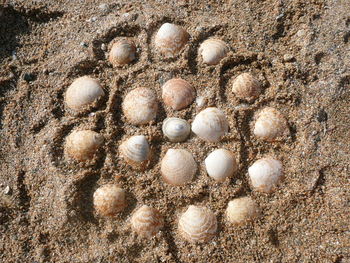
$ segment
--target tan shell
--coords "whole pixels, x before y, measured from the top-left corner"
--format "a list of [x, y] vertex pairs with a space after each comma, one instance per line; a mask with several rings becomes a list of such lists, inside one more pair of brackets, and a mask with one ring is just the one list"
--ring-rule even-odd
[[141, 87], [142, 88], [137, 88], [129, 92], [126, 96], [123, 103], [122, 108], [125, 115], [129, 123], [136, 125], [146, 124], [154, 120], [156, 116], [158, 109], [158, 104], [157, 100], [156, 95], [152, 90], [147, 88]]
[[243, 224], [254, 219], [255, 218], [259, 215], [259, 208], [255, 201], [252, 198], [248, 197], [240, 197], [242, 198], [238, 198], [234, 199], [228, 203], [228, 206], [226, 210], [226, 217], [228, 222], [234, 224]]
[[65, 97], [65, 102], [68, 107], [74, 110], [81, 110], [87, 106], [91, 105], [101, 97], [104, 96], [104, 92], [100, 85], [99, 81], [87, 76], [82, 76], [84, 77], [77, 78], [69, 87], [66, 92]]
[[253, 165], [249, 167], [248, 171], [250, 178], [252, 187], [258, 191], [263, 192], [272, 192], [281, 179], [283, 173], [282, 166], [281, 162], [271, 157], [266, 157], [256, 161]]
[[196, 172], [197, 168], [196, 162], [193, 158], [192, 154], [186, 150], [182, 149], [169, 149], [166, 153], [161, 162], [161, 171], [163, 179], [166, 183], [173, 185], [178, 186], [184, 185], [192, 180]]
[[254, 130], [254, 135], [258, 138], [262, 140], [269, 141], [274, 141], [282, 138], [288, 135], [289, 133], [287, 122], [283, 115], [277, 110], [271, 107], [267, 107], [262, 110], [258, 115], [255, 123]]
[[213, 107], [210, 107], [205, 109], [198, 114], [196, 116], [192, 124], [192, 130], [197, 136], [206, 141], [211, 142], [219, 142], [221, 138], [224, 134], [228, 132], [228, 122], [223, 112], [217, 108]]
[[178, 118], [168, 118], [163, 121], [162, 130], [165, 136], [172, 142], [180, 142], [185, 141], [188, 137], [191, 131], [191, 129], [190, 125], [186, 120]]
[[204, 207], [190, 205], [186, 212], [180, 216], [178, 227], [180, 235], [186, 240], [193, 243], [198, 242], [206, 242], [212, 239], [216, 235], [217, 229], [217, 220], [215, 214], [210, 210]]
[[109, 60], [112, 65], [116, 67], [119, 66], [130, 63], [135, 59], [136, 55], [136, 47], [133, 41], [124, 39], [113, 44], [113, 45], [109, 54]]
[[160, 214], [159, 211], [153, 208], [146, 205], [144, 205], [136, 211], [133, 215], [131, 219], [131, 224], [133, 231], [134, 231], [139, 235], [143, 237], [150, 238], [155, 235], [156, 235], [163, 226], [164, 224], [163, 218]]
[[149, 145], [145, 136], [141, 135], [137, 135], [131, 137], [121, 144], [120, 149], [121, 154], [127, 163], [129, 163], [132, 167], [137, 169], [144, 168], [149, 158], [150, 152]]
[[239, 75], [238, 75], [234, 81], [233, 80], [232, 89], [233, 93], [240, 99], [251, 100], [259, 96], [261, 92], [261, 86], [260, 82], [249, 73], [243, 73]]
[[166, 57], [173, 57], [179, 54], [180, 52], [187, 42], [189, 38], [189, 34], [181, 27], [177, 25], [169, 23], [164, 23], [160, 28], [157, 33], [155, 37], [155, 46], [158, 52], [165, 56]]
[[67, 136], [65, 143], [65, 151], [67, 155], [79, 161], [85, 161], [93, 157], [93, 156], [98, 149], [104, 142], [104, 137], [98, 133], [90, 130], [81, 130], [79, 131], [74, 131]]
[[229, 48], [225, 42], [221, 40], [212, 38], [213, 39], [208, 39], [206, 40], [200, 45], [199, 50], [199, 54], [201, 55], [203, 63], [210, 65], [215, 65], [219, 63], [227, 54], [229, 50]]
[[225, 149], [217, 149], [210, 153], [205, 160], [205, 165], [208, 175], [215, 180], [219, 182], [223, 182], [226, 178], [231, 177], [232, 177], [234, 173], [237, 169], [237, 164], [234, 156], [233, 153]]
[[94, 193], [93, 197], [93, 201], [94, 207], [97, 213], [103, 216], [112, 216], [120, 212], [126, 207], [125, 192], [124, 190], [115, 185], [111, 184], [107, 184], [98, 188]]
[[196, 92], [194, 88], [186, 81], [177, 77], [166, 82], [162, 87], [162, 97], [164, 101], [165, 104], [175, 110], [180, 110], [186, 107], [192, 103], [195, 98], [196, 94]]

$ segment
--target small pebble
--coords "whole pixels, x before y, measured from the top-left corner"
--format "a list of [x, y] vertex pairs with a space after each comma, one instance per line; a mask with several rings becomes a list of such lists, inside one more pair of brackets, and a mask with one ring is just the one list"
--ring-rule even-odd
[[328, 120], [328, 116], [327, 112], [323, 109], [321, 109], [318, 113], [317, 118], [318, 122], [324, 122]]
[[101, 50], [106, 51], [107, 49], [105, 44], [103, 44], [105, 43], [101, 44]]
[[285, 54], [283, 57], [283, 61], [286, 62], [290, 62], [294, 60], [294, 56], [290, 54]]
[[197, 107], [201, 107], [205, 106], [206, 102], [206, 98], [202, 96], [200, 96], [196, 98], [196, 101]]
[[36, 80], [35, 79], [35, 75], [31, 73], [26, 73], [23, 75], [23, 79], [28, 82]]
[[88, 47], [88, 44], [84, 42], [82, 42], [81, 41], [80, 46], [84, 47]]
[[6, 188], [4, 190], [4, 194], [9, 195], [11, 193], [11, 189], [10, 186], [6, 186]]
[[102, 3], [104, 4], [100, 4], [99, 7], [99, 9], [104, 12], [106, 12], [110, 9], [109, 8], [108, 4]]

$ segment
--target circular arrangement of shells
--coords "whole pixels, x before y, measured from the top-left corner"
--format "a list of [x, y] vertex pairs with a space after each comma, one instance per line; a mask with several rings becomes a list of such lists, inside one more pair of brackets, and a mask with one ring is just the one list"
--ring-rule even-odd
[[[212, 143], [218, 143], [229, 130], [229, 123], [223, 111], [215, 107], [208, 107], [199, 112], [191, 123], [184, 119], [172, 117], [166, 118], [162, 124], [162, 131], [165, 138], [171, 142], [177, 143], [186, 141], [191, 132], [205, 142]], [[216, 214], [207, 207], [193, 205], [189, 206], [178, 219], [178, 232], [183, 239], [192, 242], [207, 242], [215, 236], [218, 230]], [[200, 168], [191, 152], [180, 147], [169, 148], [160, 162], [160, 172], [162, 180], [171, 187], [183, 186], [192, 181], [195, 175]], [[158, 113], [159, 103], [156, 93], [149, 87], [137, 87], [127, 94], [122, 103], [122, 111], [127, 122], [132, 125], [139, 126], [154, 122]], [[89, 109], [98, 103], [106, 95], [98, 81], [86, 75], [75, 80], [67, 89], [65, 95], [65, 104], [70, 110], [78, 112], [82, 110]], [[249, 168], [248, 172], [252, 189], [257, 191], [269, 193], [276, 189], [283, 175], [283, 166], [281, 161], [269, 156], [255, 161]], [[66, 137], [64, 151], [68, 158], [72, 158], [79, 162], [85, 162], [98, 153], [105, 140], [103, 135], [91, 130], [75, 130]], [[277, 141], [288, 136], [289, 130], [287, 120], [276, 108], [266, 107], [257, 113], [252, 132], [257, 139], [269, 142]], [[182, 27], [169, 23], [164, 23], [159, 29], [155, 36], [154, 43], [155, 50], [162, 56], [167, 58], [177, 56], [185, 46], [190, 36]], [[98, 187], [93, 196], [93, 203], [96, 213], [101, 216], [113, 216], [122, 211], [128, 205], [125, 192], [118, 184], [108, 184]], [[221, 147], [210, 152], [204, 161], [204, 166], [209, 177], [219, 183], [223, 182], [237, 173], [238, 165], [235, 153]], [[133, 169], [141, 171], [147, 169], [151, 154], [151, 147], [144, 134], [138, 134], [125, 139], [119, 146], [119, 153], [123, 160]], [[161, 87], [163, 104], [175, 111], [179, 111], [186, 108], [196, 100], [196, 89], [187, 81], [180, 78], [174, 78], [169, 80]], [[131, 229], [140, 236], [148, 238], [157, 234], [165, 224], [163, 218], [158, 210], [143, 203], [131, 216]], [[227, 222], [231, 224], [243, 224], [259, 216], [260, 212], [258, 204], [249, 196], [232, 199], [227, 205], [225, 216]], [[262, 84], [251, 74], [246, 72], [232, 78], [232, 92], [240, 99], [251, 101], [257, 98], [261, 94]], [[204, 41], [199, 47], [198, 54], [203, 64], [212, 65], [218, 64], [229, 53], [229, 46], [220, 39], [211, 38]], [[117, 42], [111, 48], [108, 59], [113, 67], [119, 67], [131, 63], [136, 57], [137, 50], [133, 41], [125, 39]]]

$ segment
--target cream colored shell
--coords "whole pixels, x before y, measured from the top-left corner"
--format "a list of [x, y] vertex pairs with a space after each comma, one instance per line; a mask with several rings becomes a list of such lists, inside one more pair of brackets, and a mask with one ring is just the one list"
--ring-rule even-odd
[[196, 94], [196, 92], [194, 88], [186, 81], [177, 77], [166, 82], [162, 87], [162, 97], [165, 104], [175, 110], [180, 110], [186, 107], [192, 103], [195, 98]]
[[144, 205], [140, 208], [132, 215], [131, 222], [132, 229], [139, 235], [142, 237], [150, 238], [158, 233], [163, 226], [164, 224], [163, 218], [160, 214], [159, 211], [153, 208], [146, 205]]
[[229, 202], [226, 211], [226, 217], [228, 222], [234, 224], [243, 224], [254, 219], [255, 218], [259, 215], [259, 208], [255, 201], [252, 198], [248, 197], [242, 197], [240, 198], [236, 198]]
[[180, 142], [185, 141], [188, 137], [190, 133], [191, 130], [190, 125], [186, 120], [172, 117], [173, 118], [168, 118], [163, 121], [162, 130], [165, 136], [172, 142]]
[[135, 125], [139, 125], [146, 124], [154, 120], [156, 116], [158, 109], [158, 104], [157, 100], [156, 95], [152, 90], [147, 88], [141, 87], [142, 88], [137, 88], [129, 92], [126, 96], [123, 103], [122, 108], [128, 122]]
[[243, 73], [239, 75], [238, 75], [234, 81], [233, 80], [232, 89], [233, 93], [239, 98], [247, 100], [251, 100], [259, 96], [261, 92], [261, 86], [260, 82], [249, 73]]
[[81, 110], [97, 101], [100, 97], [104, 96], [104, 92], [100, 85], [99, 81], [87, 76], [82, 76], [84, 77], [77, 78], [69, 87], [66, 92], [65, 97], [65, 102], [68, 107], [76, 111]]
[[136, 55], [136, 47], [133, 41], [125, 39], [123, 39], [113, 44], [113, 45], [109, 54], [109, 60], [112, 65], [116, 67], [119, 66], [130, 63], [135, 59]]
[[223, 182], [226, 178], [231, 177], [232, 177], [234, 173], [237, 169], [237, 164], [234, 156], [233, 153], [225, 149], [217, 149], [210, 153], [205, 160], [205, 164], [206, 170], [209, 176], [215, 180], [219, 182]]
[[228, 122], [223, 112], [217, 108], [213, 107], [210, 107], [205, 109], [198, 114], [196, 116], [192, 124], [192, 130], [197, 136], [206, 141], [211, 142], [219, 142], [221, 138], [224, 134], [228, 132]]
[[144, 168], [146, 165], [149, 158], [150, 152], [149, 145], [145, 136], [141, 135], [137, 135], [129, 138], [121, 144], [120, 149], [121, 154], [127, 163], [129, 163], [133, 168], [137, 169]]
[[203, 63], [210, 65], [215, 65], [219, 63], [227, 54], [229, 50], [228, 46], [227, 45], [224, 41], [217, 39], [212, 38], [206, 40], [200, 45], [199, 50], [199, 54], [201, 55]]
[[265, 157], [256, 161], [253, 165], [249, 167], [248, 171], [250, 178], [252, 187], [258, 191], [265, 192], [272, 192], [281, 179], [282, 175], [282, 163], [274, 158], [269, 157]]
[[217, 220], [215, 214], [210, 210], [204, 207], [190, 205], [185, 213], [181, 215], [178, 226], [179, 232], [182, 237], [186, 240], [192, 243], [201, 242], [206, 242], [212, 239], [216, 235], [217, 229]]
[[169, 149], [166, 153], [161, 162], [161, 173], [164, 181], [169, 184], [173, 185], [178, 186], [184, 185], [192, 180], [197, 170], [197, 166], [195, 161], [191, 153], [186, 150], [182, 149]]
[[112, 216], [120, 212], [126, 207], [125, 192], [124, 190], [113, 184], [107, 184], [98, 188], [94, 193], [93, 197], [93, 201], [94, 207], [97, 213], [103, 216]]
[[79, 161], [85, 161], [93, 157], [93, 156], [98, 149], [104, 142], [104, 137], [98, 133], [90, 130], [82, 130], [78, 131], [74, 131], [67, 136], [65, 143], [65, 151], [69, 157], [71, 157]]

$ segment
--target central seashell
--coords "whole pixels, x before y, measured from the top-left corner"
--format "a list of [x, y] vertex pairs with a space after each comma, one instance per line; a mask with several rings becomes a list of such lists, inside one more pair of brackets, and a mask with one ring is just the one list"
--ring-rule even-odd
[[97, 213], [103, 216], [112, 216], [120, 212], [126, 207], [125, 192], [125, 191], [116, 185], [112, 184], [107, 184], [98, 188], [94, 193], [93, 198], [93, 202], [95, 209]]
[[115, 67], [130, 63], [135, 59], [136, 55], [136, 47], [133, 41], [125, 39], [123, 39], [113, 44], [113, 45], [109, 54], [109, 60], [111, 64]]
[[237, 169], [237, 164], [234, 156], [233, 153], [225, 149], [218, 149], [210, 153], [205, 160], [205, 165], [208, 175], [215, 180], [219, 182], [223, 182], [226, 178], [231, 177], [232, 177], [234, 173]]
[[259, 96], [261, 92], [261, 86], [260, 82], [249, 73], [243, 73], [239, 75], [238, 75], [234, 81], [233, 80], [232, 89], [233, 93], [240, 99], [244, 99], [249, 101]]
[[213, 39], [208, 39], [203, 42], [200, 46], [199, 49], [199, 53], [202, 57], [202, 61], [206, 64], [211, 65], [215, 65], [219, 63], [227, 54], [229, 50], [229, 48], [225, 42], [221, 40], [212, 38]]
[[172, 142], [180, 142], [185, 141], [188, 137], [190, 133], [191, 130], [190, 125], [186, 120], [178, 118], [168, 118], [163, 121], [162, 130], [165, 136]]
[[186, 107], [192, 103], [195, 98], [196, 94], [196, 92], [194, 88], [186, 81], [177, 77], [166, 82], [162, 87], [162, 97], [164, 101], [165, 104], [175, 110], [180, 110]]
[[132, 228], [136, 233], [142, 237], [150, 238], [155, 235], [156, 235], [163, 226], [164, 224], [163, 218], [160, 214], [159, 211], [153, 208], [146, 205], [144, 205], [136, 211], [132, 216], [131, 221]]
[[258, 216], [259, 214], [259, 208], [255, 201], [252, 198], [248, 197], [243, 197], [239, 198], [236, 198], [229, 202], [226, 211], [226, 217], [228, 221], [229, 222], [233, 224], [243, 224], [252, 220]]
[[132, 167], [136, 169], [140, 169], [144, 168], [147, 164], [149, 158], [150, 152], [149, 145], [145, 136], [141, 135], [137, 135], [131, 137], [124, 142], [120, 145], [120, 150], [121, 154], [127, 163], [129, 163]]

